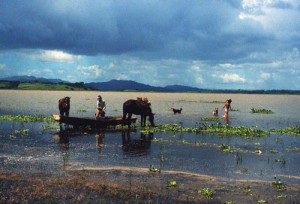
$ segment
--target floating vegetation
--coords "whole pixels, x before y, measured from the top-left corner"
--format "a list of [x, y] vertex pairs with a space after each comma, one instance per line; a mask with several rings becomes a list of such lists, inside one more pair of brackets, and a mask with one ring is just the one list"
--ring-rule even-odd
[[161, 171], [157, 168], [152, 164], [151, 164], [149, 168], [149, 171], [154, 172], [159, 172]]
[[264, 109], [258, 109], [252, 108], [251, 111], [253, 113], [268, 114], [274, 114], [274, 112], [270, 110]]
[[286, 147], [287, 150], [297, 153], [300, 153], [300, 148], [294, 147]]
[[236, 202], [230, 201], [225, 201], [225, 204], [238, 204]]
[[42, 125], [43, 130], [52, 130], [54, 129], [57, 130], [55, 129], [59, 130], [59, 126], [58, 125], [52, 126], [46, 125]]
[[275, 176], [273, 181], [272, 184], [276, 187], [278, 191], [285, 191], [286, 190], [286, 186], [281, 180], [276, 178], [276, 176]]
[[270, 131], [275, 133], [286, 134], [295, 135], [300, 136], [300, 127], [298, 126], [294, 127], [289, 127], [282, 129], [271, 129]]
[[215, 191], [212, 189], [208, 188], [204, 188], [200, 190], [198, 190], [198, 193], [204, 196], [208, 199], [212, 199], [213, 194], [215, 194]]
[[15, 130], [15, 134], [17, 134], [23, 137], [26, 136], [30, 135], [29, 134], [29, 129], [23, 129], [21, 130]]
[[168, 182], [168, 187], [176, 187], [177, 186], [177, 182], [173, 180], [169, 181]]
[[282, 195], [278, 195], [277, 198], [287, 198], [287, 195], [281, 194]]
[[274, 149], [272, 149], [271, 148], [270, 153], [275, 154], [279, 153], [278, 152], [278, 150]]
[[221, 119], [217, 117], [205, 117], [200, 119], [202, 120], [200, 121], [210, 121], [219, 122]]
[[222, 145], [218, 145], [218, 147], [222, 152], [229, 153], [233, 153], [239, 150], [240, 149], [229, 147], [231, 146], [224, 144], [220, 144]]
[[0, 116], [0, 120], [16, 121], [23, 122], [45, 122], [50, 123], [55, 121], [53, 119], [49, 117], [45, 117], [44, 115], [39, 114], [37, 115], [32, 116], [28, 115], [2, 115]]
[[80, 109], [76, 111], [79, 113], [88, 112], [84, 109]]
[[213, 133], [221, 135], [237, 135], [241, 136], [245, 138], [256, 137], [260, 137], [267, 136], [269, 135], [269, 131], [254, 128], [250, 128], [242, 126], [232, 127], [227, 125], [223, 125], [219, 123], [215, 124], [208, 124], [202, 123], [198, 125], [200, 126], [194, 128], [184, 127], [182, 125], [172, 124], [159, 124], [154, 127], [147, 127], [141, 128], [141, 132], [145, 133], [145, 134], [149, 133], [160, 132], [183, 132], [198, 133], [202, 132], [207, 133]]

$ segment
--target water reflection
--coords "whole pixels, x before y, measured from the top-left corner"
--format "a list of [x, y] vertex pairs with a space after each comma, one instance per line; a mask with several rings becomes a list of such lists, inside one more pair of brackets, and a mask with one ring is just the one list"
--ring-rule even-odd
[[104, 146], [104, 132], [99, 131], [98, 133], [97, 131], [95, 138], [96, 136], [96, 147], [100, 149]]
[[68, 150], [70, 146], [70, 138], [73, 137], [87, 135], [95, 135], [96, 147], [99, 151], [104, 145], [104, 140], [105, 134], [103, 130], [80, 130], [72, 128], [68, 128], [70, 127], [67, 125], [61, 125], [60, 127], [60, 131], [54, 134], [53, 135], [52, 137], [57, 140], [59, 145], [62, 150]]
[[125, 154], [135, 155], [136, 156], [145, 155], [149, 153], [149, 150], [151, 146], [151, 140], [153, 139], [154, 135], [155, 134], [151, 133], [146, 134], [142, 132], [140, 133], [140, 137], [138, 138], [134, 138], [134, 140], [131, 136], [131, 132], [129, 131], [122, 131], [122, 149]]
[[[148, 133], [146, 134], [142, 132], [138, 132], [130, 130], [124, 131], [124, 129], [121, 133], [121, 142], [122, 152], [128, 155], [133, 156], [137, 156], [146, 155], [149, 153], [151, 146], [151, 141], [154, 137], [154, 133]], [[95, 145], [99, 154], [105, 145], [105, 134], [108, 133], [109, 135], [109, 130], [89, 130], [81, 131], [77, 129], [69, 128], [62, 127], [60, 131], [54, 134], [53, 133], [53, 138], [57, 140], [60, 148], [64, 152], [69, 150], [70, 146], [70, 138], [83, 136], [84, 138], [86, 135], [90, 136], [95, 135]], [[79, 139], [83, 142], [88, 145], [90, 144], [91, 138], [92, 137], [81, 139]], [[108, 143], [112, 142], [109, 138]], [[82, 146], [86, 146], [83, 144], [82, 142]]]

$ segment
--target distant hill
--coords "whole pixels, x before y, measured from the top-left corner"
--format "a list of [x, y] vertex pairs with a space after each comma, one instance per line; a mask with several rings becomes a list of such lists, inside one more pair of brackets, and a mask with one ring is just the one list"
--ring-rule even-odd
[[186, 86], [176, 85], [169, 86], [163, 87], [159, 87], [147, 85], [133, 81], [129, 80], [110, 80], [112, 81], [104, 82], [99, 82], [85, 83], [85, 86], [96, 89], [102, 91], [141, 91], [168, 92], [197, 92], [202, 90], [200, 89]]
[[164, 88], [160, 87], [156, 87], [148, 85], [129, 80], [111, 80], [107, 82], [99, 82], [85, 83], [85, 86], [96, 89], [102, 91], [151, 91], [164, 92], [165, 90]]
[[170, 90], [172, 92], [201, 92], [206, 90], [202, 89], [201, 89], [193, 87], [186, 86], [180, 85], [170, 85], [163, 87], [167, 90]]
[[[87, 90], [110, 91], [130, 91], [153, 92], [187, 92], [210, 93], [233, 93], [256, 94], [293, 94], [300, 95], [300, 90], [245, 90], [237, 89], [239, 90], [216, 89], [202, 89], [194, 87], [179, 85], [169, 85], [164, 87], [160, 87], [152, 86], [144, 84], [129, 80], [112, 80], [105, 82], [93, 82], [89, 83], [79, 82], [72, 83], [59, 79], [55, 79], [39, 78], [32, 76], [15, 76], [13, 77], [0, 78], [0, 89], [28, 89], [41, 90], [39, 89], [48, 90]], [[29, 85], [24, 83], [36, 83]], [[56, 86], [46, 85], [51, 84]]]
[[23, 75], [25, 76], [16, 76], [1, 78], [0, 80], [12, 81], [25, 82], [32, 82], [49, 83], [69, 83], [68, 81], [64, 81], [60, 79], [49, 79], [41, 77], [39, 78], [33, 76], [29, 76]]

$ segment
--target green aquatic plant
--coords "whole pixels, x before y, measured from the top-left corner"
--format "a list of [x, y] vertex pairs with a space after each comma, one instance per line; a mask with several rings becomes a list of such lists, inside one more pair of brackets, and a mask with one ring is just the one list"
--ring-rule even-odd
[[202, 131], [203, 132], [210, 133], [214, 133], [222, 135], [237, 135], [241, 136], [245, 138], [255, 137], [259, 137], [268, 136], [269, 134], [269, 132], [265, 130], [260, 129], [252, 128], [241, 126], [234, 127], [226, 125], [223, 125], [219, 123], [215, 125], [213, 124], [210, 125], [202, 124], [198, 127], [198, 132]]
[[270, 133], [271, 132], [283, 134], [288, 134], [293, 135], [300, 136], [300, 126], [297, 126], [293, 127], [288, 127], [281, 129], [276, 128], [270, 129]]
[[159, 172], [161, 171], [157, 168], [152, 164], [151, 164], [149, 168], [149, 171], [154, 172]]
[[274, 180], [272, 181], [273, 187], [274, 185], [277, 189], [277, 191], [285, 191], [286, 190], [286, 186], [281, 180], [276, 178], [276, 176], [274, 176]]
[[278, 153], [278, 150], [274, 149], [272, 149], [271, 148], [270, 153], [274, 154]]
[[200, 190], [198, 190], [198, 193], [204, 196], [208, 199], [212, 199], [213, 194], [215, 194], [215, 191], [212, 189], [208, 188], [204, 188]]
[[228, 153], [232, 153], [237, 151], [238, 149], [237, 148], [233, 148], [228, 145], [224, 144], [222, 144], [217, 147], [223, 152]]
[[172, 181], [168, 181], [168, 187], [176, 187], [177, 186], [177, 182], [174, 180], [170, 180]]
[[211, 124], [201, 123], [196, 127], [184, 127], [183, 125], [171, 124], [159, 124], [154, 127], [137, 127], [144, 133], [165, 132], [174, 132], [172, 133], [178, 132], [199, 133], [204, 132], [202, 133], [207, 133], [223, 135], [236, 135], [241, 136], [245, 138], [256, 137], [261, 137], [268, 136], [270, 132], [262, 129], [258, 129], [257, 127], [250, 128], [248, 127], [240, 126], [234, 127], [226, 125], [222, 125], [221, 123]]
[[287, 195], [281, 194], [276, 197], [278, 198], [287, 198]]
[[221, 121], [221, 118], [215, 117], [205, 117], [200, 119], [202, 120], [200, 121], [212, 121], [217, 122]]
[[225, 204], [238, 204], [236, 202], [230, 201], [225, 201]]
[[55, 129], [59, 130], [59, 126], [57, 125], [52, 126], [46, 125], [42, 125], [43, 130], [51, 130]]
[[21, 130], [15, 130], [15, 134], [17, 134], [23, 137], [26, 136], [30, 135], [29, 134], [29, 129], [23, 129]]
[[52, 118], [44, 116], [45, 115], [38, 114], [36, 115], [32, 115], [34, 116], [28, 115], [2, 115], [0, 116], [0, 120], [16, 121], [21, 122], [46, 122], [50, 123], [55, 121]]
[[264, 109], [258, 109], [252, 108], [251, 111], [253, 113], [268, 114], [274, 114], [274, 112], [270, 110]]
[[80, 109], [76, 111], [79, 113], [87, 112], [88, 111], [84, 109]]

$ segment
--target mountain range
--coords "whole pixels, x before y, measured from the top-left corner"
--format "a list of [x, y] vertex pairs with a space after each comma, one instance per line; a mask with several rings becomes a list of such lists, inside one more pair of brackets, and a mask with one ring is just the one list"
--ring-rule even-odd
[[91, 88], [103, 91], [144, 91], [165, 92], [197, 92], [201, 91], [201, 89], [187, 86], [175, 85], [169, 85], [164, 87], [160, 87], [152, 86], [144, 84], [129, 80], [111, 80], [107, 82], [99, 82], [85, 83], [85, 86]]
[[[84, 83], [85, 88], [86, 87], [91, 88], [101, 91], [143, 91], [150, 92], [148, 91], [159, 92], [199, 92], [203, 90], [198, 88], [193, 87], [178, 85], [170, 85], [163, 87], [152, 86], [150, 85], [144, 84], [129, 80], [116, 80], [115, 79], [105, 82], [96, 82]], [[49, 79], [40, 77], [40, 78], [32, 76], [12, 76], [14, 77], [9, 77], [1, 78], [0, 80], [10, 81], [25, 82], [30, 82], [51, 83], [70, 83], [70, 82], [59, 79]]]
[[87, 83], [81, 82], [73, 83], [59, 79], [55, 79], [39, 78], [32, 76], [14, 76], [12, 77], [0, 78], [0, 80], [4, 81], [19, 82], [32, 82], [47, 83], [51, 83], [55, 84], [62, 83], [70, 85], [75, 87], [79, 86], [82, 88], [91, 88], [95, 90], [104, 91], [137, 91], [144, 92], [142, 91], [149, 92], [190, 92], [213, 93], [235, 93], [256, 94], [295, 94], [300, 95], [300, 90], [239, 90], [207, 89], [202, 89], [194, 87], [179, 85], [170, 85], [162, 87], [153, 86], [136, 82], [129, 80], [112, 80], [105, 82], [93, 82]]

